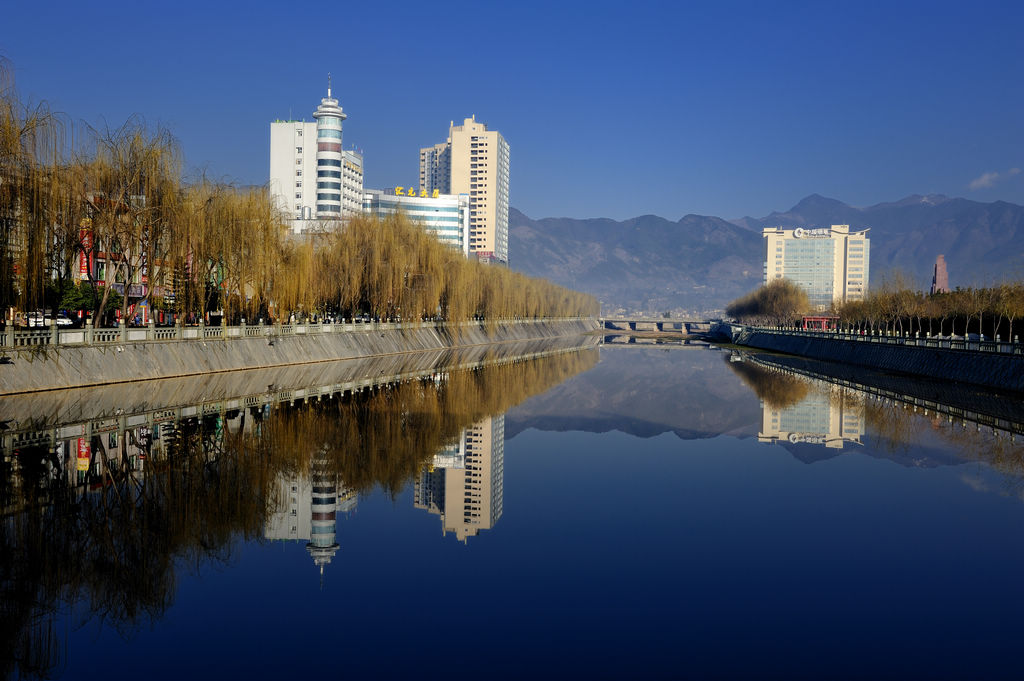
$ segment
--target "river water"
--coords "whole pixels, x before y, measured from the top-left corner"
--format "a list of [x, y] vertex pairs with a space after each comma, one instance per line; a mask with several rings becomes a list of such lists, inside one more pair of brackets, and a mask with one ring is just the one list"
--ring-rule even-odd
[[312, 398], [291, 385], [282, 400], [268, 381], [261, 399], [239, 388], [240, 402], [185, 409], [137, 396], [101, 420], [84, 407], [111, 399], [86, 392], [37, 420], [0, 418], [11, 436], [4, 452], [1, 598], [3, 667], [10, 678], [364, 677], [819, 678], [1019, 678], [1024, 598], [1024, 407], [1014, 399], [702, 345], [607, 344], [525, 360], [504, 357], [416, 369], [395, 382], [375, 377], [363, 387]]

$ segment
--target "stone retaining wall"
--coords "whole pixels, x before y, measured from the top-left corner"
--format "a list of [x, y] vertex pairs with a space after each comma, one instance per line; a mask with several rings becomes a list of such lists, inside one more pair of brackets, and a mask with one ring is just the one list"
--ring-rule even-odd
[[892, 373], [920, 376], [943, 381], [968, 383], [1000, 390], [1024, 392], [1024, 356], [992, 352], [872, 343], [825, 337], [816, 337], [780, 334], [760, 329], [744, 329], [733, 337], [733, 342], [740, 345], [832, 362], [837, 362], [870, 368]]
[[491, 328], [478, 324], [392, 329], [376, 329], [326, 334], [223, 338], [203, 340], [111, 343], [91, 346], [69, 345], [21, 348], [7, 352], [8, 362], [0, 364], [0, 395], [215, 373], [248, 369], [259, 369], [338, 360], [585, 334], [598, 328], [595, 320], [560, 320], [497, 324]]

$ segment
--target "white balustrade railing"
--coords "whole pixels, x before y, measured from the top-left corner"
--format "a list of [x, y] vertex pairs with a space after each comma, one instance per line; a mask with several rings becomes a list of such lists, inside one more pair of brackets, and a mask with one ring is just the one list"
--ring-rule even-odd
[[777, 326], [749, 326], [745, 329], [755, 332], [767, 332], [778, 335], [814, 338], [828, 338], [833, 340], [905, 346], [1006, 354], [1024, 354], [1024, 344], [1020, 343], [1017, 336], [1010, 342], [1000, 340], [998, 335], [994, 341], [950, 336], [937, 336], [903, 333], [885, 333], [878, 330], [871, 331], [837, 330], [821, 330], [799, 329]]
[[[482, 325], [483, 319], [452, 324], [441, 321], [407, 322], [383, 322], [354, 319], [339, 323], [243, 324], [236, 326], [187, 326], [179, 324], [171, 327], [158, 327], [152, 324], [138, 327], [95, 328], [90, 326], [82, 328], [61, 329], [55, 326], [46, 328], [17, 329], [9, 325], [0, 334], [0, 348], [22, 348], [34, 346], [68, 345], [73, 346], [116, 343], [163, 342], [221, 339], [226, 340], [243, 338], [363, 332], [390, 330]], [[590, 318], [562, 317], [551, 318], [496, 320], [501, 324], [519, 324], [572, 321], [584, 321]]]

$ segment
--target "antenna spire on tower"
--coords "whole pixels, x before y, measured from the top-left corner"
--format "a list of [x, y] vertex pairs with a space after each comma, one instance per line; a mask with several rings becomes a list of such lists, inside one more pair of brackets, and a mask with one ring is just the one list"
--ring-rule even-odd
[[329, 71], [328, 76], [328, 82], [327, 97], [330, 98], [331, 96], [331, 74]]

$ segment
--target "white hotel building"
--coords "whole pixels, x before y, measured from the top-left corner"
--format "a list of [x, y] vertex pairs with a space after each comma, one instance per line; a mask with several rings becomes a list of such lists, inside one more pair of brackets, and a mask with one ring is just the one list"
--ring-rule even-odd
[[763, 229], [765, 248], [764, 271], [764, 284], [783, 278], [788, 279], [807, 292], [811, 304], [819, 311], [826, 310], [834, 303], [863, 299], [867, 295], [869, 280], [869, 256], [870, 242], [867, 236], [867, 229], [852, 233], [848, 225], [833, 225], [829, 228], [813, 229], [785, 229], [781, 227]]
[[331, 222], [356, 215], [361, 211], [363, 183], [363, 157], [357, 151], [342, 149], [342, 123], [347, 117], [328, 87], [327, 95], [313, 114], [314, 122], [295, 120], [271, 122], [270, 163], [270, 192], [277, 208], [290, 218], [294, 233], [330, 226]]

